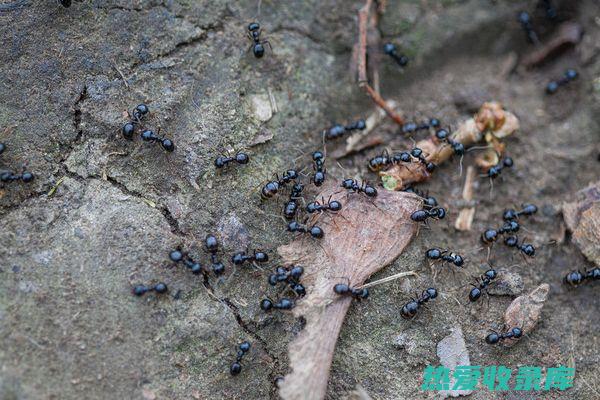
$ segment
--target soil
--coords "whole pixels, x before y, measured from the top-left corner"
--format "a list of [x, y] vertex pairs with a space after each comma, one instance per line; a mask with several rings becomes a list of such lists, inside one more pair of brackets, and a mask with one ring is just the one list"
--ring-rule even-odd
[[[302, 322], [285, 313], [263, 314], [258, 303], [265, 295], [277, 296], [266, 282], [266, 271], [229, 267], [223, 279], [203, 279], [168, 261], [169, 250], [181, 246], [200, 259], [208, 260], [202, 241], [207, 233], [217, 233], [223, 243], [222, 259], [239, 250], [262, 248], [275, 258], [276, 247], [291, 241], [280, 218], [282, 200], [261, 202], [258, 188], [274, 173], [309, 164], [310, 152], [322, 148], [320, 131], [334, 122], [349, 122], [374, 112], [374, 105], [357, 87], [349, 73], [360, 1], [261, 1], [259, 15], [256, 1], [76, 1], [67, 10], [53, 0], [17, 2], [24, 6], [0, 12], [0, 141], [7, 144], [0, 166], [19, 171], [23, 164], [37, 176], [32, 184], [12, 183], [0, 189], [0, 399], [276, 399], [275, 377], [287, 373], [287, 345], [302, 327]], [[408, 120], [436, 117], [451, 127], [470, 117], [484, 101], [497, 100], [520, 118], [521, 129], [505, 143], [516, 165], [491, 184], [479, 178], [475, 193], [476, 211], [472, 232], [455, 232], [463, 181], [458, 158], [446, 164], [423, 186], [450, 210], [446, 219], [423, 229], [394, 264], [371, 277], [376, 279], [407, 270], [417, 270], [419, 277], [375, 287], [369, 300], [352, 305], [336, 348], [327, 399], [344, 398], [359, 385], [374, 399], [427, 399], [436, 395], [420, 391], [424, 366], [439, 365], [435, 346], [458, 325], [462, 328], [472, 365], [538, 366], [575, 365], [577, 373], [574, 387], [568, 391], [491, 393], [484, 389], [473, 392], [471, 399], [600, 399], [600, 356], [596, 344], [600, 327], [598, 287], [592, 284], [571, 291], [560, 282], [566, 271], [591, 266], [569, 240], [555, 241], [564, 234], [560, 205], [598, 177], [600, 89], [600, 4], [593, 0], [560, 1], [561, 17], [578, 21], [586, 32], [582, 42], [536, 69], [507, 71], [507, 64], [533, 51], [516, 19], [518, 10], [531, 10], [542, 41], [557, 29], [531, 1], [390, 1], [379, 26], [383, 40], [396, 42], [412, 61], [403, 71], [388, 58], [381, 57], [380, 74], [383, 97], [395, 100]], [[482, 274], [487, 252], [479, 243], [480, 232], [499, 223], [504, 208], [534, 201], [541, 210], [525, 222], [521, 236], [537, 246], [536, 258], [527, 261], [500, 244], [491, 249], [491, 263], [522, 276], [525, 293], [546, 282], [551, 290], [536, 329], [510, 349], [483, 343], [490, 329], [500, 330], [503, 313], [514, 297], [497, 295], [472, 306], [466, 299], [470, 276]], [[464, 272], [440, 271], [435, 282], [441, 294], [416, 320], [404, 321], [398, 310], [415, 291], [435, 284], [422, 253], [432, 246], [453, 248], [469, 259]], [[326, 164], [330, 180], [351, 177], [378, 180], [366, 167], [366, 160], [385, 148], [406, 149], [413, 143], [388, 119], [378, 129], [388, 144]], [[143, 101], [152, 109], [146, 125], [175, 140], [176, 151], [167, 154], [157, 145], [123, 139], [120, 132], [128, 111]], [[271, 44], [262, 60], [247, 52], [246, 25], [257, 18]], [[212, 162], [218, 154], [244, 149], [252, 156], [249, 164], [216, 172]], [[544, 93], [545, 84], [568, 68], [576, 68], [581, 76], [550, 97]], [[166, 281], [173, 296], [132, 296], [133, 284]], [[228, 375], [237, 344], [246, 338], [253, 343], [238, 377]], [[474, 164], [475, 151], [463, 158], [462, 167]]]

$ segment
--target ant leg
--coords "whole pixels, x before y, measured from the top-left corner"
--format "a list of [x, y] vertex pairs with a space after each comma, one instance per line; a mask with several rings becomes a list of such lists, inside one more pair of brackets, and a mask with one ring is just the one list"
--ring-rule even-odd
[[489, 197], [491, 201], [493, 198], [493, 180], [494, 179], [490, 178], [490, 190]]
[[263, 44], [267, 44], [269, 47], [271, 51], [273, 51], [272, 47], [269, 41], [268, 40], [264, 40], [259, 43]]

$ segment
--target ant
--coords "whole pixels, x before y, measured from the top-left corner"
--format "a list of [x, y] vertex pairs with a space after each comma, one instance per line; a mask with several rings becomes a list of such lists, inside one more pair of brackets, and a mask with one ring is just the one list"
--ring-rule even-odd
[[522, 210], [518, 211], [513, 209], [507, 209], [504, 211], [502, 216], [503, 220], [508, 221], [518, 219], [521, 215], [530, 216], [538, 212], [538, 208], [535, 204], [522, 204]]
[[437, 290], [434, 288], [428, 288], [422, 292], [421, 296], [416, 299], [412, 299], [403, 306], [400, 313], [401, 317], [405, 319], [411, 319], [415, 317], [417, 313], [419, 308], [424, 305], [430, 300], [436, 298], [438, 294]]
[[215, 159], [214, 164], [217, 169], [223, 168], [229, 163], [234, 161], [239, 164], [243, 165], [248, 163], [250, 159], [248, 154], [242, 152], [238, 152], [234, 157], [219, 156]]
[[486, 337], [485, 340], [488, 344], [496, 344], [502, 340], [511, 339], [517, 339], [521, 338], [523, 333], [521, 328], [515, 327], [509, 331], [504, 333], [499, 333], [493, 332]]
[[277, 180], [271, 181], [264, 185], [261, 191], [261, 197], [264, 199], [270, 198], [276, 195], [281, 187], [284, 187], [293, 180], [298, 179], [298, 173], [296, 170], [290, 169], [283, 175], [281, 179], [276, 175]]
[[169, 257], [172, 261], [177, 263], [181, 262], [190, 269], [192, 273], [197, 275], [205, 271], [203, 267], [200, 263], [194, 261], [188, 254], [183, 252], [179, 250], [174, 250], [170, 252]]
[[315, 186], [320, 187], [324, 183], [326, 174], [326, 170], [324, 168], [324, 164], [325, 158], [324, 154], [320, 151], [316, 151], [312, 154], [313, 162], [314, 162], [313, 166], [315, 170], [315, 173], [311, 179]]
[[481, 283], [475, 282], [479, 285], [471, 284], [473, 287], [469, 293], [469, 301], [473, 302], [477, 301], [481, 296], [484, 290], [488, 290], [486, 289], [497, 276], [497, 272], [493, 269], [490, 269], [480, 276]]
[[404, 152], [397, 153], [390, 157], [386, 150], [383, 153], [369, 160], [368, 167], [373, 172], [377, 172], [392, 165], [400, 164], [401, 162], [406, 163], [410, 163], [412, 160], [410, 153]]
[[419, 124], [413, 122], [409, 122], [402, 125], [401, 130], [403, 134], [409, 133], [413, 133], [420, 130], [427, 130], [431, 128], [436, 128], [440, 126], [440, 120], [435, 118], [431, 118], [426, 122]]
[[232, 261], [234, 265], [241, 265], [246, 262], [250, 262], [263, 263], [269, 261], [268, 255], [264, 252], [255, 250], [252, 255], [248, 255], [244, 252], [240, 252], [236, 253], [232, 256]]
[[314, 238], [321, 239], [324, 235], [324, 231], [319, 226], [315, 225], [309, 227], [300, 223], [296, 221], [291, 221], [287, 227], [287, 231], [292, 232], [305, 233], [309, 233]]
[[340, 283], [333, 286], [333, 291], [337, 294], [343, 296], [350, 296], [355, 299], [360, 300], [367, 299], [369, 295], [369, 292], [367, 288], [358, 289], [351, 287], [346, 284]]
[[524, 243], [519, 244], [517, 235], [512, 235], [508, 236], [504, 239], [504, 244], [509, 247], [514, 247], [518, 249], [522, 253], [527, 256], [532, 257], [535, 255], [535, 248], [532, 244]]
[[578, 72], [573, 69], [567, 69], [562, 77], [557, 80], [551, 81], [547, 84], [546, 89], [546, 93], [550, 95], [556, 93], [559, 87], [564, 85], [570, 82], [578, 77]]
[[433, 248], [427, 250], [425, 254], [426, 258], [433, 260], [440, 260], [440, 259], [444, 262], [448, 262], [453, 264], [458, 267], [464, 266], [464, 259], [461, 255], [451, 252], [437, 248]]
[[243, 341], [238, 347], [237, 355], [236, 357], [236, 361], [231, 364], [230, 369], [230, 374], [233, 376], [237, 375], [241, 372], [242, 368], [241, 361], [245, 354], [250, 350], [251, 346], [251, 344], [247, 341]]
[[377, 191], [375, 187], [369, 185], [365, 182], [361, 185], [359, 185], [358, 181], [350, 178], [344, 180], [341, 185], [345, 189], [352, 191], [354, 193], [364, 193], [368, 197], [377, 197]]
[[5, 144], [0, 142], [0, 154], [1, 154], [5, 151], [6, 147], [6, 145]]
[[172, 140], [164, 137], [159, 136], [151, 130], [144, 130], [141, 134], [142, 140], [148, 142], [160, 143], [164, 150], [170, 152], [174, 152], [175, 146]]
[[408, 57], [402, 54], [399, 54], [396, 47], [393, 43], [386, 43], [383, 48], [384, 53], [394, 59], [399, 66], [403, 67], [407, 65], [409, 61]]
[[510, 220], [504, 223], [502, 227], [498, 229], [488, 229], [481, 235], [481, 239], [483, 243], [488, 244], [495, 242], [498, 238], [498, 236], [508, 233], [515, 233], [519, 231], [520, 227], [519, 223], [514, 220]]
[[544, 8], [545, 10], [546, 17], [551, 20], [557, 19], [558, 13], [555, 7], [553, 7], [551, 0], [540, 0], [537, 5], [538, 8]]
[[70, 1], [72, 0], [60, 0], [60, 4], [64, 7], [66, 8], [70, 7], [72, 2]]
[[339, 201], [331, 200], [331, 195], [330, 198], [326, 203], [322, 197], [322, 203], [315, 201], [308, 203], [305, 210], [309, 213], [322, 212], [326, 211], [337, 212], [342, 209], [342, 205]]
[[426, 222], [428, 218], [439, 219], [444, 219], [446, 214], [446, 210], [442, 207], [435, 206], [428, 209], [424, 209], [415, 211], [411, 215], [411, 219], [416, 222]]
[[296, 305], [292, 299], [284, 298], [276, 302], [268, 298], [261, 300], [260, 306], [263, 311], [268, 312], [274, 309], [287, 310], [291, 310]]
[[580, 270], [569, 272], [564, 278], [564, 283], [575, 287], [586, 281], [600, 280], [600, 267], [596, 267], [591, 270], [586, 270], [583, 274]]
[[153, 286], [138, 285], [133, 288], [133, 294], [136, 296], [141, 296], [150, 291], [154, 291], [157, 293], [162, 294], [167, 292], [168, 288], [166, 284], [162, 282], [160, 282]]
[[122, 130], [123, 137], [128, 140], [132, 140], [134, 135], [135, 131], [136, 124], [140, 123], [143, 118], [149, 113], [149, 109], [147, 105], [142, 103], [135, 107], [131, 115], [133, 116], [130, 121], [123, 125]]
[[441, 129], [437, 130], [435, 135], [437, 139], [441, 142], [445, 142], [450, 145], [455, 155], [462, 156], [464, 155], [465, 149], [463, 144], [454, 140], [450, 138], [450, 134], [447, 129]]
[[523, 11], [518, 14], [518, 20], [526, 34], [528, 39], [530, 43], [534, 43], [535, 44], [539, 43], [539, 39], [537, 34], [534, 29], [529, 13]]
[[214, 235], [208, 234], [205, 239], [205, 244], [207, 251], [211, 253], [211, 258], [212, 264], [211, 268], [213, 272], [217, 275], [221, 275], [224, 271], [225, 267], [222, 263], [218, 261], [216, 253], [218, 252], [218, 248], [219, 246], [217, 238]]
[[403, 192], [413, 193], [420, 197], [424, 200], [424, 207], [432, 208], [438, 206], [438, 203], [436, 198], [432, 196], [429, 196], [429, 194], [418, 189], [412, 187], [408, 187], [402, 191], [405, 191]]
[[412, 157], [417, 158], [425, 167], [428, 173], [429, 172], [433, 172], [434, 169], [435, 171], [436, 166], [434, 163], [430, 162], [427, 161], [421, 149], [417, 147], [416, 147], [412, 149], [410, 153]]
[[306, 293], [305, 287], [299, 283], [300, 278], [304, 272], [304, 268], [300, 266], [295, 266], [290, 269], [282, 267], [277, 267], [276, 272], [270, 275], [268, 279], [268, 283], [273, 286], [280, 282], [285, 282], [289, 284], [291, 289], [295, 292], [298, 296], [303, 297]]
[[345, 126], [340, 124], [336, 124], [330, 128], [323, 131], [325, 138], [329, 140], [338, 138], [342, 136], [347, 132], [355, 130], [362, 130], [366, 129], [366, 123], [364, 119], [360, 119], [350, 124]]
[[13, 172], [9, 171], [5, 171], [0, 173], [0, 182], [5, 183], [7, 183], [20, 180], [25, 183], [29, 183], [33, 181], [34, 177], [33, 173], [26, 171], [24, 171], [20, 174], [14, 174]]
[[297, 199], [301, 197], [302, 192], [305, 186], [301, 183], [295, 183], [292, 188], [289, 200], [284, 206], [283, 214], [286, 219], [291, 220], [296, 216], [298, 209], [298, 204]]
[[258, 22], [253, 22], [248, 25], [248, 36], [253, 42], [250, 47], [253, 51], [254, 56], [257, 58], [262, 58], [264, 54], [265, 49], [263, 44], [268, 44], [272, 51], [271, 45], [268, 40], [260, 40], [261, 30], [260, 26]]
[[487, 176], [491, 179], [494, 179], [500, 175], [503, 168], [509, 168], [513, 167], [514, 163], [512, 158], [508, 157], [507, 157], [502, 160], [501, 160], [495, 165], [489, 168], [487, 172]]

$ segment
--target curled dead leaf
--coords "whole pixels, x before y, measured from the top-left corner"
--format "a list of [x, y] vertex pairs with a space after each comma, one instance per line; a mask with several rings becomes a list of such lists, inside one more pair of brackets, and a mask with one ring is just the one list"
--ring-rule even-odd
[[562, 206], [563, 216], [568, 229], [573, 233], [572, 240], [589, 260], [600, 266], [600, 180], [579, 191], [575, 196], [575, 201], [566, 203]]
[[369, 276], [394, 261], [402, 252], [417, 230], [417, 225], [411, 221], [410, 214], [422, 206], [422, 200], [413, 194], [404, 192], [381, 191], [376, 198], [372, 199], [360, 194], [348, 194], [335, 187], [329, 187], [317, 196], [326, 198], [330, 196], [343, 203], [342, 211], [332, 216], [321, 216], [318, 223], [325, 231], [324, 239], [317, 241], [302, 237], [277, 249], [285, 263], [302, 265], [305, 269], [307, 295], [299, 301], [293, 312], [297, 316], [304, 316], [306, 323], [304, 329], [289, 346], [289, 355], [292, 371], [281, 384], [280, 395], [287, 400], [308, 399], [312, 400], [324, 398], [334, 349], [344, 318], [352, 299], [347, 297], [340, 297], [333, 292], [333, 285], [345, 280], [355, 287], [361, 285]]
[[[519, 126], [518, 118], [511, 113], [503, 109], [499, 102], [488, 102], [483, 105], [476, 117], [463, 122], [451, 136], [452, 140], [461, 143], [466, 147], [482, 140], [484, 136], [483, 132], [491, 133], [490, 141], [495, 150], [503, 150], [503, 144], [496, 139], [505, 137], [515, 132]], [[386, 170], [378, 172], [386, 189], [401, 190], [411, 184], [426, 180], [431, 176], [422, 163], [399, 163]], [[418, 142], [415, 146], [422, 149], [428, 162], [432, 162], [438, 165], [449, 159], [454, 153], [452, 147], [440, 142], [434, 137], [429, 137]]]

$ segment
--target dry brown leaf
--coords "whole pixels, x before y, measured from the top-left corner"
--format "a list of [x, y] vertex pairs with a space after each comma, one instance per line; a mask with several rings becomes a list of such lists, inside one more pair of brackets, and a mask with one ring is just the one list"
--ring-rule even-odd
[[569, 230], [573, 232], [572, 240], [589, 260], [600, 266], [600, 180], [590, 185], [577, 193], [576, 198], [574, 202], [564, 204], [562, 208], [564, 220]]
[[287, 400], [309, 399], [314, 400], [324, 398], [335, 345], [346, 313], [351, 303], [351, 298], [338, 296], [333, 291], [333, 286], [340, 282], [348, 282], [353, 286], [359, 286], [371, 275], [392, 262], [400, 255], [417, 230], [417, 225], [411, 221], [410, 214], [422, 206], [422, 200], [413, 193], [381, 191], [375, 199], [368, 198], [362, 194], [347, 194], [338, 187], [329, 187], [317, 196], [327, 198], [331, 195], [343, 204], [343, 209], [334, 216], [321, 216], [317, 224], [325, 230], [325, 237], [317, 242], [303, 236], [277, 249], [286, 264], [304, 265], [307, 294], [296, 306], [293, 314], [306, 318], [305, 328], [289, 346], [289, 355], [292, 371], [281, 384], [280, 395]]
[[[531, 292], [531, 293], [517, 297], [509, 306], [505, 312], [504, 318], [507, 328], [510, 329], [517, 327], [522, 329], [524, 334], [531, 332], [537, 323], [540, 317], [542, 308], [548, 296], [550, 288], [549, 284], [543, 283]], [[509, 347], [517, 342], [511, 339], [503, 342], [504, 345]]]

